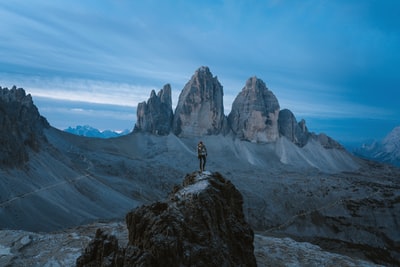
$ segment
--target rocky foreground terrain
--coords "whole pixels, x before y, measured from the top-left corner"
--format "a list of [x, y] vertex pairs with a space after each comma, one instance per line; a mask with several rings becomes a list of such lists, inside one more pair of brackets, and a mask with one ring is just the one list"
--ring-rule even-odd
[[255, 77], [249, 79], [235, 101], [234, 115], [220, 115], [222, 88], [207, 67], [198, 69], [183, 90], [177, 108], [163, 125], [157, 120], [167, 114], [171, 115], [169, 87], [165, 86], [159, 94], [151, 93], [150, 99], [138, 108], [138, 121], [132, 134], [109, 139], [87, 138], [70, 134], [51, 127], [39, 113], [30, 96], [22, 89], [1, 89], [0, 115], [1, 133], [0, 194], [0, 265], [63, 266], [73, 265], [94, 236], [98, 227], [116, 236], [124, 248], [127, 228], [121, 222], [132, 209], [165, 200], [186, 175], [198, 169], [196, 146], [200, 139], [207, 145], [208, 153], [206, 169], [212, 173], [218, 172], [235, 186], [243, 198], [243, 213], [245, 220], [254, 232], [254, 250], [258, 266], [296, 265], [315, 266], [347, 265], [352, 266], [369, 266], [375, 264], [398, 266], [400, 261], [400, 170], [395, 167], [361, 159], [353, 156], [334, 140], [325, 135], [309, 132], [304, 121], [298, 122], [289, 109], [281, 110], [277, 100], [261, 80]]
[[95, 223], [46, 234], [29, 232], [18, 230], [0, 230], [1, 241], [0, 250], [0, 266], [7, 266], [162, 266], [198, 266], [334, 266], [379, 266], [367, 261], [353, 257], [325, 251], [320, 247], [307, 242], [300, 242], [288, 237], [274, 237], [259, 233], [254, 234], [249, 225], [245, 222], [242, 207], [243, 198], [233, 185], [217, 173], [204, 172], [187, 175], [181, 186], [176, 186], [166, 200], [135, 209], [126, 215], [126, 221]]
[[205, 172], [205, 173], [193, 173], [186, 176], [183, 182], [183, 187], [176, 186], [167, 200], [140, 207], [126, 215], [126, 222], [129, 233], [129, 241], [127, 247], [120, 247], [115, 236], [102, 234], [101, 230], [97, 231], [95, 238], [86, 249], [84, 254], [77, 261], [77, 267], [106, 265], [117, 266], [237, 266], [256, 266], [253, 243], [254, 234], [248, 223], [245, 221], [242, 207], [243, 199], [240, 193], [230, 181], [226, 180], [218, 173]]

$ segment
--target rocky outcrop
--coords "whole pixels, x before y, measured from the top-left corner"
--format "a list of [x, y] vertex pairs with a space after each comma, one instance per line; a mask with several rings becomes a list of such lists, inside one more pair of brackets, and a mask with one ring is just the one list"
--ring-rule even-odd
[[323, 133], [319, 134], [311, 133], [311, 138], [315, 140], [321, 144], [324, 148], [329, 149], [337, 149], [344, 150], [343, 146], [339, 143], [330, 137]]
[[323, 133], [319, 134], [316, 134], [308, 131], [305, 120], [303, 119], [298, 123], [293, 113], [289, 109], [284, 109], [279, 112], [279, 117], [278, 122], [280, 135], [285, 137], [298, 146], [301, 147], [305, 146], [310, 139], [314, 140], [321, 144], [324, 148], [329, 149], [344, 149], [342, 145], [330, 137]]
[[302, 147], [307, 144], [308, 139], [310, 135], [306, 126], [305, 119], [301, 120], [298, 124], [294, 115], [289, 109], [284, 109], [279, 112], [278, 124], [279, 126], [279, 132], [281, 136], [284, 136], [290, 140], [290, 141], [299, 146]]
[[185, 86], [180, 94], [178, 104], [176, 108], [173, 123], [173, 132], [179, 136], [192, 136], [213, 135], [223, 133], [226, 128], [227, 130], [226, 119], [224, 114], [223, 99], [223, 88], [216, 77], [213, 77], [208, 67], [200, 67]]
[[182, 187], [176, 187], [167, 201], [140, 207], [126, 215], [126, 219], [129, 235], [129, 242], [126, 248], [121, 249], [114, 237], [97, 232], [96, 237], [77, 261], [77, 266], [256, 266], [253, 243], [254, 235], [252, 230], [245, 221], [242, 207], [243, 199], [240, 193], [230, 181], [226, 180], [218, 173], [193, 173], [186, 176]]
[[45, 118], [40, 115], [37, 108], [33, 103], [31, 95], [26, 95], [25, 91], [21, 88], [16, 89], [15, 85], [12, 89], [4, 88], [0, 88], [0, 166], [11, 167], [21, 166], [21, 165], [29, 160], [29, 148], [34, 151], [38, 151], [40, 147], [41, 142], [46, 141], [43, 132], [43, 127], [49, 127], [49, 125]]
[[233, 102], [231, 111], [228, 117], [228, 122], [233, 132], [238, 138], [254, 142], [269, 142], [276, 141], [279, 137], [278, 120], [280, 107], [277, 99], [273, 93], [267, 88], [264, 82], [256, 77], [248, 79], [245, 86]]
[[159, 91], [157, 95], [154, 90], [151, 91], [151, 95], [147, 102], [142, 102], [138, 104], [137, 111], [137, 121], [134, 130], [137, 131], [148, 132], [154, 134], [163, 135], [167, 135], [170, 133], [173, 119], [172, 101], [171, 94], [171, 87], [168, 83]]
[[124, 259], [123, 257], [124, 253], [123, 249], [119, 247], [118, 240], [114, 235], [106, 234], [101, 228], [97, 229], [96, 234], [94, 238], [85, 249], [83, 255], [78, 258], [76, 264], [78, 266], [123, 266]]

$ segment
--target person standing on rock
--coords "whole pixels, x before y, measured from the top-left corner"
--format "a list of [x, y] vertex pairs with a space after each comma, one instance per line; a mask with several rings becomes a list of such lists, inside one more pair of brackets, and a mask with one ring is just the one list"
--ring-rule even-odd
[[198, 144], [197, 148], [198, 152], [198, 156], [200, 163], [200, 172], [203, 172], [205, 169], [206, 162], [207, 152], [206, 146], [204, 145], [202, 141], [201, 140]]

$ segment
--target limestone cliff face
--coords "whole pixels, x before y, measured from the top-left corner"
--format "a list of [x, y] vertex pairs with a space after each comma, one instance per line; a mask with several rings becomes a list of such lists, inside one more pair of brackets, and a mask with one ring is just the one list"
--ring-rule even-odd
[[238, 138], [254, 142], [271, 142], [275, 141], [279, 138], [278, 121], [280, 107], [277, 99], [273, 93], [267, 88], [264, 82], [256, 77], [248, 79], [245, 86], [235, 99], [232, 105], [231, 111], [228, 117], [228, 123], [233, 132]]
[[49, 127], [49, 125], [45, 118], [40, 115], [37, 108], [33, 103], [31, 96], [26, 94], [22, 88], [16, 88], [15, 85], [12, 89], [4, 88], [0, 88], [0, 166], [13, 167], [21, 166], [25, 162], [29, 160], [29, 150], [38, 151], [40, 147], [41, 142], [46, 141], [43, 132], [43, 127]]
[[96, 237], [86, 249], [84, 254], [77, 261], [77, 266], [216, 266], [256, 266], [253, 243], [254, 239], [254, 233], [245, 220], [242, 207], [243, 199], [240, 193], [230, 181], [226, 180], [218, 173], [193, 173], [186, 176], [182, 187], [176, 187], [167, 201], [140, 207], [127, 214], [126, 219], [129, 235], [129, 242], [126, 248], [120, 248], [115, 237], [106, 235], [101, 231], [96, 232]]
[[206, 135], [215, 135], [232, 133], [236, 138], [258, 143], [275, 142], [280, 136], [284, 136], [301, 148], [311, 139], [318, 141], [326, 148], [341, 148], [343, 147], [331, 138], [323, 134], [319, 135], [309, 132], [303, 119], [299, 123], [292, 112], [287, 109], [281, 111], [278, 100], [272, 91], [268, 89], [263, 81], [256, 77], [252, 77], [247, 80], [245, 86], [235, 99], [228, 117], [224, 116], [223, 95], [223, 88], [217, 78], [213, 76], [208, 67], [200, 67], [185, 86], [180, 95], [174, 114], [172, 110], [171, 87], [167, 84], [157, 95], [153, 89], [148, 101], [139, 103], [137, 110], [137, 121], [133, 130], [161, 135], [166, 135], [171, 132], [180, 137], [198, 137]]
[[224, 114], [223, 99], [223, 88], [216, 77], [213, 77], [208, 67], [200, 67], [195, 73], [190, 80], [185, 86], [180, 94], [178, 104], [176, 108], [173, 123], [173, 132], [179, 136], [193, 136], [212, 135], [222, 133], [226, 128], [226, 118]]
[[304, 119], [298, 123], [294, 115], [289, 109], [284, 109], [279, 112], [278, 124], [279, 126], [279, 131], [280, 135], [284, 136], [297, 145], [301, 147], [307, 144], [308, 138], [309, 140], [310, 134], [306, 126], [306, 123]]
[[167, 135], [170, 133], [173, 119], [172, 103], [171, 92], [171, 87], [168, 83], [159, 91], [157, 95], [154, 90], [151, 93], [150, 97], [147, 102], [142, 102], [138, 104], [137, 111], [137, 121], [134, 130], [137, 131], [148, 132], [154, 134], [163, 135]]

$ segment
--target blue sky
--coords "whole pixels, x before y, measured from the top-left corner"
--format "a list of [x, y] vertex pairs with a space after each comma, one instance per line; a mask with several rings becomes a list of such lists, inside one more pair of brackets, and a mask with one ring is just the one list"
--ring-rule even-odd
[[319, 133], [323, 132], [340, 141], [347, 142], [371, 138], [381, 138], [400, 123], [400, 1], [322, 1], [281, 1], [277, 0], [265, 1], [169, 1], [87, 0], [83, 1], [49, 0], [23, 1], [0, 1], [0, 87], [18, 86], [32, 94], [35, 104], [52, 125], [61, 129], [71, 126], [88, 124], [101, 130], [110, 129], [115, 130], [132, 129], [135, 123], [137, 103], [147, 100], [153, 88], [157, 91], [167, 83], [171, 84], [173, 92], [173, 105], [177, 104], [178, 96], [185, 84], [200, 66], [208, 66], [224, 87], [224, 104], [227, 115], [235, 98], [249, 77], [256, 76], [262, 79], [278, 98], [281, 107], [290, 109], [298, 120], [305, 119], [309, 130]]

